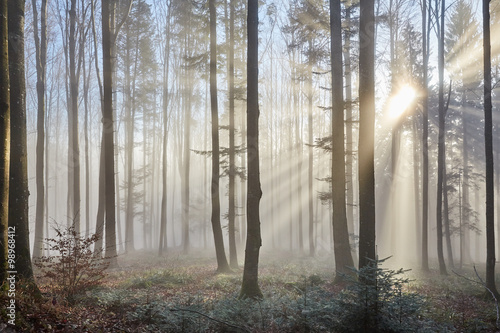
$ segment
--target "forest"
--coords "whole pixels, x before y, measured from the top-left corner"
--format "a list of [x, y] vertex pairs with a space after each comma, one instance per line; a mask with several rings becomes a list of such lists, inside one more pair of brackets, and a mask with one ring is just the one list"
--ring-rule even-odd
[[500, 320], [497, 263], [500, 247], [500, 0], [0, 0], [0, 332], [499, 332]]

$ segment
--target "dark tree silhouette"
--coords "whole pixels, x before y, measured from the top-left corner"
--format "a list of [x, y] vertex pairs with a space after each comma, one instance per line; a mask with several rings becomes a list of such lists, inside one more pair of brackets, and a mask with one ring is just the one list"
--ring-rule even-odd
[[349, 268], [354, 266], [349, 241], [349, 236], [347, 224], [346, 207], [345, 155], [344, 138], [344, 112], [342, 54], [342, 48], [338, 45], [342, 45], [341, 22], [341, 5], [340, 0], [330, 0], [331, 55], [332, 95], [332, 163], [331, 167], [332, 185], [332, 192], [333, 214], [332, 218], [333, 226], [334, 250], [336, 271], [340, 273], [335, 276], [337, 280], [342, 279], [343, 273], [347, 272]]
[[210, 24], [210, 91], [211, 109], [212, 131], [212, 175], [211, 188], [212, 210], [211, 220], [214, 238], [218, 268], [217, 271], [222, 272], [229, 271], [229, 265], [225, 254], [222, 230], [220, 220], [220, 195], [219, 182], [220, 178], [219, 131], [217, 89], [217, 46], [216, 23], [216, 15], [215, 0], [209, 0]]
[[500, 296], [496, 288], [495, 277], [495, 247], [494, 224], [494, 167], [493, 144], [493, 135], [492, 131], [493, 127], [492, 111], [491, 80], [491, 49], [489, 0], [483, 0], [483, 37], [484, 59], [484, 103], [485, 125], [485, 145], [486, 167], [486, 238], [487, 242], [486, 274], [486, 286], [495, 296], [498, 300]]
[[358, 166], [359, 178], [359, 210], [360, 218], [359, 251], [359, 269], [370, 265], [370, 259], [374, 260], [376, 255], [375, 250], [375, 183], [374, 160], [374, 140], [375, 118], [375, 73], [374, 69], [375, 53], [375, 38], [374, 34], [375, 28], [374, 5], [374, 0], [360, 0], [360, 24], [359, 77], [359, 110], [360, 114], [359, 125], [359, 162]]
[[261, 298], [262, 296], [258, 283], [258, 275], [259, 253], [262, 242], [261, 237], [259, 204], [262, 194], [260, 181], [259, 158], [259, 131], [258, 127], [259, 109], [258, 76], [259, 78], [258, 65], [258, 0], [248, 0], [248, 23], [247, 27], [248, 31], [247, 68], [247, 146], [248, 158], [247, 215], [247, 233], [244, 268], [242, 286], [240, 294], [240, 298]]
[[9, 207], [9, 226], [15, 227], [16, 235], [16, 270], [19, 276], [27, 280], [33, 280], [33, 274], [30, 253], [28, 202], [29, 204], [27, 145], [26, 110], [25, 60], [24, 53], [24, 25], [25, 1], [9, 1], [8, 6], [9, 55], [10, 92], [11, 110], [11, 143], [10, 166]]

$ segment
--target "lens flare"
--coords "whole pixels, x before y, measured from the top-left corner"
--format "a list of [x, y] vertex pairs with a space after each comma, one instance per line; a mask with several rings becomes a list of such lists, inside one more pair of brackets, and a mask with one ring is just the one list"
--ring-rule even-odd
[[389, 114], [391, 118], [397, 118], [401, 116], [411, 104], [414, 100], [416, 96], [415, 89], [408, 85], [404, 85], [396, 95], [392, 97], [389, 106]]

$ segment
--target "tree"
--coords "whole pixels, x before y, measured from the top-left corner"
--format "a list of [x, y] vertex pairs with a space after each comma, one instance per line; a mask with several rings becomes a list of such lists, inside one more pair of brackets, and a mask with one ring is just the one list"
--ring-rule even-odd
[[167, 194], [168, 190], [167, 185], [167, 156], [168, 134], [168, 123], [169, 117], [168, 113], [169, 93], [168, 87], [169, 83], [170, 57], [170, 30], [171, 2], [169, 1], [167, 5], [166, 24], [165, 30], [166, 36], [164, 55], [164, 67], [163, 97], [163, 135], [162, 158], [162, 191], [160, 225], [159, 255], [162, 255], [163, 249], [167, 247], [166, 241], [167, 213]]
[[345, 157], [344, 136], [344, 112], [342, 56], [342, 48], [337, 45], [342, 45], [341, 22], [341, 7], [340, 0], [330, 0], [331, 55], [332, 95], [332, 158], [331, 175], [332, 179], [333, 229], [335, 260], [336, 269], [338, 273], [336, 279], [338, 280], [342, 278], [342, 273], [345, 273], [349, 268], [354, 266], [349, 241], [349, 236], [347, 224], [346, 207]]
[[370, 265], [371, 261], [376, 259], [375, 248], [375, 183], [374, 150], [375, 108], [375, 73], [374, 69], [375, 53], [375, 38], [374, 34], [375, 28], [374, 5], [374, 0], [360, 0], [360, 39], [359, 62], [359, 110], [360, 114], [359, 123], [359, 162], [358, 166], [359, 180], [359, 207], [360, 219], [359, 242], [359, 269]]
[[[76, 38], [77, 40], [76, 21], [76, 0], [71, 0], [71, 6], [69, 12], [70, 19], [69, 44], [69, 67], [70, 89], [70, 106], [68, 106], [69, 134], [68, 165], [71, 185], [68, 189], [69, 193], [68, 197], [70, 201], [68, 205], [72, 208], [69, 212], [69, 219], [74, 226], [76, 231], [80, 233], [80, 206], [81, 202], [80, 197], [80, 161], [78, 108], [79, 82], [80, 64], [77, 69]], [[83, 53], [83, 50], [78, 51]]]
[[422, 0], [422, 44], [423, 66], [422, 84], [423, 88], [422, 105], [422, 178], [422, 240], [421, 267], [424, 272], [429, 271], [428, 258], [428, 201], [429, 172], [428, 167], [429, 163], [428, 158], [428, 93], [428, 65], [429, 53], [428, 49], [429, 29], [430, 19], [430, 15], [428, 15], [427, 0]]
[[235, 5], [233, 0], [228, 0], [229, 4], [229, 36], [228, 59], [228, 78], [229, 120], [229, 187], [228, 194], [229, 198], [228, 217], [229, 247], [230, 266], [237, 269], [238, 265], [236, 246], [235, 231], [236, 208], [235, 197], [235, 186], [236, 170], [235, 159], [236, 155], [235, 150], [235, 108], [234, 59], [235, 38], [234, 33]]
[[210, 91], [211, 109], [212, 131], [212, 175], [211, 188], [212, 210], [211, 219], [218, 267], [216, 271], [223, 272], [229, 271], [229, 266], [225, 255], [222, 230], [220, 220], [220, 193], [219, 184], [220, 177], [219, 148], [219, 131], [218, 112], [217, 89], [217, 45], [216, 22], [216, 15], [215, 0], [209, 0], [210, 24]]
[[439, 83], [439, 88], [438, 99], [439, 97], [438, 112], [439, 117], [438, 124], [439, 129], [438, 140], [438, 165], [437, 188], [436, 222], [437, 224], [437, 247], [439, 266], [441, 275], [447, 275], [443, 252], [443, 211], [442, 207], [443, 203], [443, 182], [445, 170], [445, 117], [446, 113], [445, 109], [444, 92], [444, 29], [445, 4], [445, 0], [441, 0], [440, 21], [438, 25], [438, 61]]
[[24, 19], [25, 1], [9, 1], [8, 8], [9, 54], [10, 92], [11, 110], [11, 121], [10, 125], [11, 141], [10, 164], [9, 210], [9, 226], [14, 227], [16, 232], [16, 270], [21, 278], [32, 280], [33, 274], [30, 253], [28, 202], [29, 204], [27, 145], [26, 110], [25, 62], [24, 51]]
[[32, 1], [33, 17], [33, 29], [35, 41], [37, 79], [37, 98], [38, 102], [37, 121], [36, 167], [36, 203], [35, 226], [35, 240], [33, 254], [33, 258], [38, 258], [43, 255], [44, 204], [45, 197], [44, 190], [44, 157], [45, 123], [45, 107], [46, 103], [45, 98], [46, 74], [47, 44], [47, 26], [46, 22], [47, 8], [47, 1], [43, 0], [41, 4], [40, 33], [39, 33], [37, 4], [34, 0]]
[[248, 178], [247, 193], [247, 233], [244, 268], [242, 286], [240, 293], [240, 298], [261, 298], [262, 296], [258, 283], [258, 273], [259, 253], [262, 242], [261, 237], [259, 204], [262, 194], [260, 181], [259, 156], [259, 130], [258, 126], [259, 110], [259, 104], [258, 81], [259, 76], [258, 67], [258, 0], [248, 0], [248, 20], [247, 79], [247, 152], [248, 156], [247, 161]]
[[486, 247], [487, 254], [486, 263], [486, 286], [495, 296], [498, 300], [500, 296], [496, 288], [495, 277], [495, 246], [494, 223], [494, 167], [493, 144], [493, 136], [492, 132], [493, 124], [492, 114], [491, 60], [490, 21], [490, 13], [489, 6], [490, 0], [483, 0], [483, 29], [484, 75], [484, 103], [485, 125], [485, 146], [486, 168], [486, 239], [487, 242]]
[[8, 44], [7, 0], [0, 0], [0, 94], [0, 187], [0, 281], [6, 281], [8, 268], [7, 267], [8, 249], [7, 245], [9, 200], [9, 181], [10, 159], [10, 94]]
[[114, 165], [113, 121], [112, 86], [112, 66], [111, 53], [112, 43], [110, 27], [110, 8], [111, 4], [107, 1], [102, 0], [102, 42], [103, 64], [103, 136], [105, 192], [105, 228], [106, 246], [105, 257], [111, 261], [110, 267], [117, 265], [116, 256], [116, 235], [115, 228], [116, 224], [115, 215], [115, 188]]

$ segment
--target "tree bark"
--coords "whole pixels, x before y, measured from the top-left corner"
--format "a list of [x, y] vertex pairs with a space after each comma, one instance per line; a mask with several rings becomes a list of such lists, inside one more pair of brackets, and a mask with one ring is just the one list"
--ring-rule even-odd
[[248, 31], [247, 84], [247, 145], [248, 163], [247, 167], [248, 173], [247, 198], [247, 235], [245, 255], [245, 260], [242, 285], [240, 294], [240, 298], [262, 298], [262, 293], [260, 290], [258, 282], [258, 273], [259, 253], [262, 243], [261, 236], [259, 204], [262, 194], [260, 181], [259, 154], [259, 130], [258, 126], [259, 110], [259, 104], [258, 81], [259, 74], [258, 67], [258, 0], [248, 0], [248, 23], [247, 27]]
[[16, 269], [18, 276], [24, 279], [33, 281], [33, 274], [30, 254], [28, 205], [29, 201], [28, 177], [26, 107], [25, 63], [24, 50], [24, 21], [25, 1], [9, 1], [8, 6], [9, 57], [10, 93], [11, 120], [10, 127], [11, 139], [9, 205], [9, 226], [14, 227], [16, 232]]
[[376, 260], [375, 245], [376, 238], [375, 227], [375, 184], [374, 151], [375, 109], [375, 73], [374, 69], [375, 53], [375, 38], [374, 34], [375, 28], [374, 5], [374, 0], [360, 0], [360, 40], [359, 63], [359, 108], [360, 112], [359, 127], [359, 146], [358, 150], [359, 158], [358, 166], [359, 182], [359, 209], [360, 219], [359, 242], [359, 269], [371, 265], [370, 260]]
[[41, 6], [40, 33], [38, 27], [38, 14], [36, 1], [32, 0], [33, 18], [33, 29], [35, 41], [37, 80], [36, 91], [37, 89], [37, 130], [36, 157], [36, 202], [35, 225], [35, 238], [33, 254], [33, 258], [38, 258], [43, 255], [44, 222], [43, 218], [44, 214], [44, 202], [45, 198], [44, 187], [44, 152], [45, 130], [45, 100], [46, 78], [47, 39], [46, 34], [47, 28], [46, 23], [47, 5], [46, 0], [42, 0]]
[[439, 37], [438, 40], [438, 61], [439, 83], [439, 109], [438, 107], [439, 116], [438, 125], [439, 129], [438, 138], [438, 165], [437, 188], [436, 222], [437, 224], [437, 247], [440, 275], [447, 275], [443, 252], [443, 222], [442, 218], [443, 190], [443, 183], [445, 159], [445, 116], [444, 93], [444, 24], [445, 4], [445, 0], [441, 0], [441, 22], [438, 26]]
[[229, 242], [229, 250], [230, 266], [233, 268], [238, 268], [238, 264], [236, 246], [236, 233], [235, 226], [236, 214], [235, 191], [235, 180], [236, 176], [235, 157], [235, 108], [234, 77], [234, 49], [235, 45], [234, 40], [234, 0], [229, 0], [229, 36], [228, 73], [229, 77], [228, 81], [229, 101], [229, 194], [228, 220]]
[[229, 266], [225, 255], [222, 229], [220, 221], [220, 195], [219, 182], [220, 178], [219, 133], [218, 108], [217, 91], [217, 46], [216, 23], [216, 15], [215, 0], [209, 0], [210, 24], [210, 91], [211, 109], [212, 131], [212, 172], [211, 189], [212, 209], [211, 220], [218, 267], [217, 272], [224, 272], [229, 271]]
[[106, 203], [105, 212], [105, 227], [106, 241], [105, 256], [111, 262], [111, 266], [117, 266], [116, 249], [116, 237], [115, 228], [116, 224], [115, 215], [115, 193], [114, 160], [113, 125], [112, 84], [111, 36], [110, 27], [110, 12], [109, 3], [103, 0], [102, 5], [102, 41], [103, 63], [103, 108], [104, 154]]
[[485, 145], [486, 167], [486, 177], [485, 181], [486, 185], [486, 246], [486, 287], [494, 294], [497, 299], [500, 296], [497, 290], [495, 280], [495, 246], [494, 223], [494, 165], [492, 128], [493, 128], [492, 114], [491, 73], [491, 56], [490, 23], [489, 0], [483, 0], [483, 37], [484, 59], [484, 103], [485, 125]]
[[7, 264], [8, 260], [8, 236], [9, 181], [10, 159], [10, 93], [9, 70], [8, 43], [7, 0], [0, 0], [0, 94], [0, 281], [6, 281], [9, 268]]
[[345, 157], [344, 134], [344, 113], [343, 84], [343, 75], [342, 48], [338, 45], [342, 45], [341, 28], [341, 5], [340, 0], [330, 0], [331, 53], [332, 96], [332, 159], [331, 172], [332, 180], [333, 228], [335, 263], [337, 273], [336, 280], [341, 280], [344, 274], [348, 272], [349, 268], [354, 266], [349, 240], [349, 234], [347, 225], [346, 206]]

